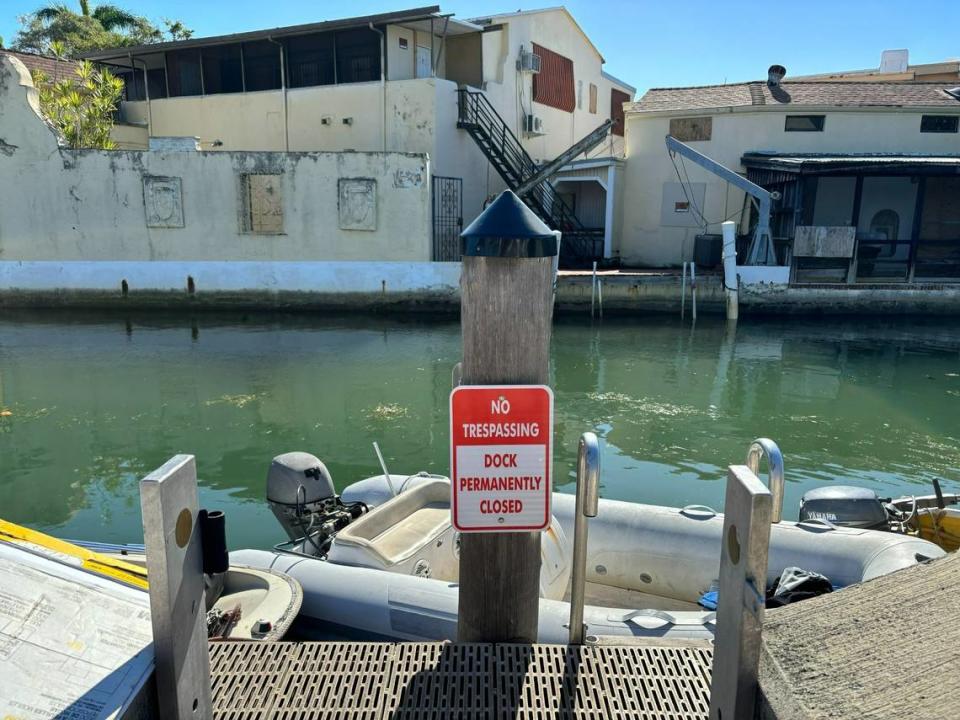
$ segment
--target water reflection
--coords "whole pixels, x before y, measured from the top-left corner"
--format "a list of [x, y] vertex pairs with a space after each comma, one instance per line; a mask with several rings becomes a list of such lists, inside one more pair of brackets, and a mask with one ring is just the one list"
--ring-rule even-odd
[[[378, 470], [371, 443], [378, 439], [393, 470], [448, 472], [447, 400], [452, 366], [460, 359], [458, 323], [346, 318], [226, 316], [170, 317], [151, 315], [129, 317], [49, 314], [10, 316], [0, 322], [0, 412], [0, 471], [0, 516], [69, 536], [128, 541], [140, 539], [137, 480], [176, 452], [197, 454], [203, 503], [228, 510], [232, 546], [268, 546], [279, 537], [262, 499], [267, 462], [278, 452], [303, 448], [325, 459], [339, 487]], [[742, 461], [749, 441], [761, 435], [776, 439], [785, 453], [788, 483], [785, 516], [793, 517], [802, 491], [821, 482], [847, 482], [874, 487], [881, 493], [927, 492], [932, 476], [945, 478], [950, 489], [960, 486], [960, 337], [955, 326], [917, 324], [916, 320], [880, 323], [789, 320], [728, 324], [701, 317], [694, 331], [671, 317], [586, 324], [562, 319], [555, 328], [551, 369], [556, 395], [556, 476], [559, 489], [571, 492], [577, 439], [584, 430], [594, 429], [603, 440], [603, 495], [658, 504], [722, 504], [725, 465]]]

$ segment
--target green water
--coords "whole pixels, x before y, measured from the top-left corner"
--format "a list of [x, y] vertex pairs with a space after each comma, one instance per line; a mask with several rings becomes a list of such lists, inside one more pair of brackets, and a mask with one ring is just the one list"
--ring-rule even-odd
[[[339, 487], [379, 471], [370, 443], [378, 439], [392, 472], [448, 471], [447, 403], [452, 368], [460, 353], [459, 324], [389, 319], [290, 317], [81, 316], [43, 315], [7, 316], [0, 321], [0, 410], [10, 411], [0, 416], [0, 517], [67, 537], [133, 543], [142, 539], [136, 481], [176, 452], [197, 455], [202, 504], [227, 511], [231, 547], [268, 547], [282, 537], [263, 499], [265, 471], [272, 455], [295, 449], [311, 451], [327, 463]], [[871, 487], [884, 495], [929, 493], [931, 477], [945, 478], [944, 490], [960, 491], [960, 326], [943, 323], [798, 320], [743, 322], [732, 332], [722, 322], [701, 320], [695, 329], [673, 317], [589, 322], [560, 321], [554, 331], [551, 373], [556, 395], [555, 476], [558, 490], [571, 492], [577, 437], [591, 428], [602, 437], [603, 496], [657, 504], [722, 506], [725, 465], [742, 461], [748, 442], [759, 435], [775, 438], [785, 454], [787, 474], [785, 517], [794, 518], [801, 493], [822, 483], [841, 482]]]

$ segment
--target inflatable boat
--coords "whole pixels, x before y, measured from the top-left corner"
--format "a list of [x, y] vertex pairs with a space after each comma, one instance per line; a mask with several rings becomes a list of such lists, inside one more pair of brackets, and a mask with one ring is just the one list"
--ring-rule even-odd
[[[374, 476], [348, 486], [338, 497], [326, 466], [315, 456], [297, 451], [276, 457], [267, 478], [267, 501], [289, 539], [270, 550], [243, 550], [231, 552], [231, 563], [276, 570], [295, 578], [303, 588], [303, 602], [295, 631], [299, 637], [326, 639], [456, 640], [459, 567], [459, 536], [450, 524], [450, 480], [431, 474]], [[696, 605], [718, 586], [723, 515], [703, 506], [675, 508], [600, 499], [598, 516], [590, 520], [586, 567], [587, 601], [583, 616], [589, 634], [712, 639], [716, 614]], [[843, 526], [818, 517], [798, 522], [781, 520], [776, 507], [770, 538], [767, 585], [774, 586], [784, 571], [797, 568], [826, 577], [834, 589], [861, 582], [946, 554], [936, 545], [911, 535]], [[570, 580], [575, 497], [554, 492], [551, 525], [542, 537], [541, 593], [539, 641], [562, 644], [568, 637], [569, 604], [565, 600]], [[764, 441], [759, 452], [752, 445], [750, 455], [780, 456], [773, 442]], [[773, 489], [774, 503], [782, 503], [782, 474]]]

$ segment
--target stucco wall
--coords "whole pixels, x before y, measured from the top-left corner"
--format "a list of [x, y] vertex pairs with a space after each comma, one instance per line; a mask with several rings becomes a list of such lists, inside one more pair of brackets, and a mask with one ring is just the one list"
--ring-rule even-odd
[[[785, 132], [783, 111], [700, 113], [713, 118], [712, 140], [689, 143], [691, 147], [732, 169], [743, 171], [740, 160], [744, 152], [765, 150], [781, 153], [896, 153], [957, 154], [960, 150], [960, 140], [956, 134], [919, 133], [921, 113], [895, 110], [851, 111], [797, 109], [793, 113], [826, 114], [824, 132]], [[636, 266], [673, 266], [692, 259], [695, 237], [702, 228], [661, 227], [661, 202], [665, 183], [678, 183], [678, 178], [664, 144], [671, 116], [666, 114], [627, 114], [626, 127], [627, 162], [624, 171], [623, 220], [618, 244], [624, 263]], [[688, 160], [684, 163], [690, 183], [706, 183], [704, 215], [711, 222], [708, 232], [719, 233], [721, 221], [727, 218], [738, 221], [743, 204], [744, 194]]]
[[[493, 17], [494, 23], [503, 23], [503, 30], [484, 33], [484, 73], [485, 89], [493, 104], [518, 136], [531, 156], [538, 161], [551, 160], [605, 121], [610, 117], [611, 88], [616, 87], [628, 93], [632, 90], [614, 82], [602, 73], [602, 59], [564, 9], [558, 9]], [[582, 82], [582, 103], [571, 113], [533, 102], [531, 73], [518, 73], [515, 66], [522, 45], [525, 51], [532, 51], [533, 42], [573, 60], [575, 88]], [[531, 113], [543, 119], [544, 135], [527, 137], [521, 132], [524, 113]], [[614, 137], [592, 152], [592, 156], [617, 156], [623, 153], [622, 137]], [[589, 113], [589, 87], [591, 83], [598, 86], [597, 113]]]
[[[35, 91], [21, 63], [0, 57], [0, 64], [0, 260], [113, 261], [237, 260], [276, 261], [314, 260], [425, 261], [430, 259], [430, 203], [428, 158], [425, 154], [358, 152], [332, 153], [73, 151], [59, 147], [56, 138], [35, 111]], [[268, 193], [271, 207], [280, 207], [282, 214], [281, 234], [255, 234], [249, 230], [245, 174], [278, 175], [275, 188]], [[341, 179], [372, 180], [375, 188], [365, 181], [342, 192]]]

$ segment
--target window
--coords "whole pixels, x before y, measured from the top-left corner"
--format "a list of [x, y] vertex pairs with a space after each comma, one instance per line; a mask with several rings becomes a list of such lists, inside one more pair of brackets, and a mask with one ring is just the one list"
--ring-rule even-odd
[[166, 57], [170, 97], [202, 95], [203, 91], [201, 72], [201, 62], [199, 49], [189, 49], [185, 50], [167, 52]]
[[576, 106], [576, 97], [574, 79], [573, 60], [533, 43], [533, 52], [541, 57], [541, 72], [533, 75], [533, 101], [568, 112], [573, 112]]
[[615, 89], [611, 89], [611, 103], [610, 118], [614, 121], [611, 132], [615, 135], [624, 136], [625, 126], [625, 121], [623, 103], [630, 101], [630, 95], [622, 91]]
[[589, 111], [592, 115], [597, 113], [598, 90], [597, 86], [591, 83], [589, 86]]
[[289, 38], [286, 42], [288, 82], [291, 88], [333, 84], [336, 80], [335, 73], [335, 50], [333, 33], [324, 33]]
[[958, 133], [958, 125], [960, 125], [960, 116], [923, 115], [921, 119], [921, 133]]
[[788, 115], [785, 119], [785, 131], [790, 132], [822, 132], [824, 128], [825, 115]]
[[232, 44], [207, 47], [202, 49], [202, 60], [204, 80], [204, 94], [212, 94], [242, 92], [243, 88], [241, 53], [241, 44]]
[[129, 71], [116, 74], [123, 80], [124, 86], [124, 90], [123, 99], [127, 101], [140, 101], [145, 100], [145, 96], [142, 72], [138, 71]]
[[698, 141], [709, 141], [712, 136], [712, 117], [708, 116], [704, 117], [680, 118], [674, 118], [670, 120], [669, 129], [669, 134], [678, 140], [685, 142]]
[[577, 109], [582, 111], [583, 105], [583, 81], [579, 80], [577, 83]]
[[380, 37], [378, 33], [368, 28], [336, 32], [336, 41], [337, 83], [369, 82], [380, 79], [381, 70], [380, 65]]
[[281, 74], [280, 47], [271, 41], [256, 41], [242, 44], [246, 91], [257, 91], [278, 89], [282, 87]]
[[147, 80], [150, 99], [167, 98], [167, 90], [166, 71], [162, 68], [155, 68], [147, 70]]
[[281, 189], [281, 174], [246, 174], [241, 177], [242, 232], [256, 234], [283, 234], [283, 205]]

